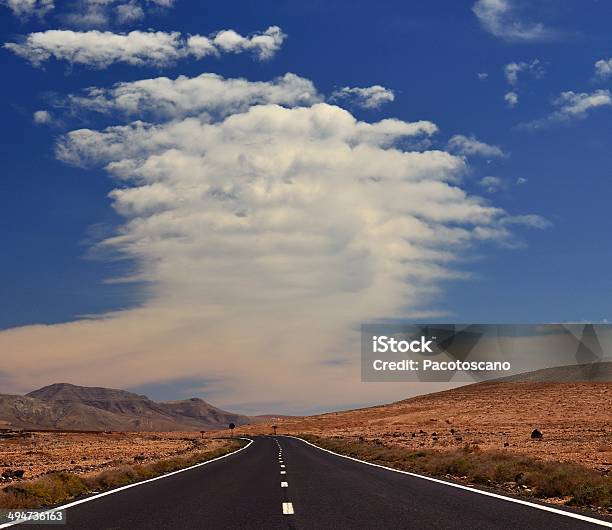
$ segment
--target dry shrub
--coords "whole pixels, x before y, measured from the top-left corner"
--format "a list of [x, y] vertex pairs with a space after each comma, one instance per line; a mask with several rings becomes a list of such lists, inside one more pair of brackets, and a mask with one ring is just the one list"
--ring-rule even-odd
[[81, 477], [75, 474], [63, 472], [52, 473], [36, 479], [8, 486], [0, 491], [0, 508], [4, 509], [15, 508], [40, 508], [60, 503], [89, 492], [102, 490], [125, 485], [157, 476], [215, 458], [234, 451], [244, 444], [236, 440], [232, 440], [224, 446], [211, 451], [200, 452], [184, 457], [177, 457], [144, 465], [128, 465], [106, 470], [90, 477]]
[[76, 475], [68, 473], [52, 473], [33, 481], [8, 486], [0, 492], [0, 506], [7, 508], [30, 507], [35, 508], [55, 504], [69, 498], [85, 493], [88, 489], [84, 481]]
[[[476, 445], [465, 445], [462, 449], [416, 451], [373, 443], [339, 438], [323, 438], [311, 435], [301, 436], [320, 446], [342, 454], [399, 469], [432, 476], [452, 476], [472, 483], [492, 485], [510, 485], [516, 488], [516, 492], [544, 499], [549, 498], [569, 497], [567, 504], [583, 507], [597, 507], [612, 510], [612, 478], [596, 471], [576, 464], [546, 461], [523, 455], [514, 455], [508, 452], [483, 451]], [[526, 489], [519, 488], [515, 481], [520, 476], [520, 482]]]

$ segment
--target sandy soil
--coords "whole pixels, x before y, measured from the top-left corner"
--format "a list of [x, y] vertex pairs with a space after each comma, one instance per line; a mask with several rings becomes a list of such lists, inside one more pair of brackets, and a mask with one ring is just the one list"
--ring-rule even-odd
[[[279, 433], [308, 433], [324, 436], [361, 437], [366, 440], [377, 440], [385, 445], [406, 447], [411, 449], [428, 448], [443, 450], [468, 444], [478, 444], [481, 448], [521, 453], [549, 460], [574, 462], [608, 473], [612, 473], [612, 383], [486, 383], [418, 397], [385, 406], [292, 419], [275, 421]], [[238, 433], [271, 433], [270, 424], [237, 428]], [[531, 440], [531, 432], [537, 428], [545, 434], [541, 440]]]
[[[25, 470], [24, 479], [32, 478], [51, 471], [66, 471], [82, 474], [94, 473], [100, 470], [125, 464], [144, 463], [198, 451], [211, 450], [226, 444], [224, 440], [214, 440], [210, 435], [203, 441], [199, 433], [189, 432], [168, 432], [166, 433], [89, 433], [85, 434], [67, 433], [32, 433], [31, 437], [0, 439], [0, 475], [3, 471], [20, 469]], [[11, 482], [0, 477], [0, 484]]]

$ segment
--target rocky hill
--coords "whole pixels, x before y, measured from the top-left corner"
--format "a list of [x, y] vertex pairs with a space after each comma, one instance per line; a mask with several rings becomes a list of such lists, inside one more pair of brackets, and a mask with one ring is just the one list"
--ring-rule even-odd
[[245, 416], [228, 412], [213, 406], [201, 399], [197, 398], [193, 398], [185, 400], [162, 402], [159, 404], [167, 413], [185, 418], [189, 418], [195, 421], [210, 424], [216, 424], [226, 426], [230, 423], [237, 425], [244, 425], [252, 422], [252, 418]]
[[[611, 367], [610, 363], [603, 363], [584, 376], [584, 366], [559, 367], [516, 376], [509, 380], [490, 381], [467, 385], [440, 392], [422, 395], [393, 403], [361, 409], [336, 412], [301, 418], [277, 419], [278, 433], [311, 434], [322, 437], [372, 442], [391, 447], [401, 447], [416, 451], [427, 449], [446, 450], [461, 448], [468, 444], [482, 449], [526, 454], [543, 459], [574, 462], [609, 474], [612, 466], [612, 378], [605, 375]], [[271, 421], [242, 428], [239, 432], [247, 434], [272, 433]], [[535, 440], [530, 437], [534, 429], [541, 431], [544, 437]]]
[[242, 425], [252, 422], [249, 417], [236, 414], [219, 409], [198, 398], [183, 401], [158, 403], [144, 396], [122, 390], [97, 387], [85, 387], [59, 382], [31, 392], [24, 396], [0, 395], [0, 426], [12, 428], [72, 430], [168, 431], [187, 430], [205, 430], [224, 429], [231, 423]]

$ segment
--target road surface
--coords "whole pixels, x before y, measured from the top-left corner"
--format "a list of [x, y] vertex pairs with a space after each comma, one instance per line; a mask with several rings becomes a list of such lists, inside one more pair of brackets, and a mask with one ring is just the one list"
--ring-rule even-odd
[[[178, 529], [361, 529], [419, 529], [423, 528], [448, 529], [569, 529], [598, 528], [594, 524], [500, 499], [363, 464], [327, 453], [296, 439], [280, 436], [276, 437], [256, 437], [249, 447], [237, 453], [203, 466], [80, 504], [67, 509], [67, 525], [53, 528], [88, 530], [117, 529], [131, 530]], [[40, 526], [20, 525], [19, 528], [41, 528]]]

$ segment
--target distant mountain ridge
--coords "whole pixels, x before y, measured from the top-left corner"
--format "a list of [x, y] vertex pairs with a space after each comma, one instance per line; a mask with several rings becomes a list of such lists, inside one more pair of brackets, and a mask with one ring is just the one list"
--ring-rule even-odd
[[0, 395], [0, 427], [35, 429], [76, 430], [166, 431], [226, 429], [230, 423], [242, 425], [256, 421], [249, 417], [222, 410], [198, 398], [193, 398], [180, 401], [156, 402], [145, 396], [123, 390], [97, 387], [86, 387], [63, 383], [57, 383], [32, 391], [24, 396], [8, 395]]

